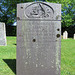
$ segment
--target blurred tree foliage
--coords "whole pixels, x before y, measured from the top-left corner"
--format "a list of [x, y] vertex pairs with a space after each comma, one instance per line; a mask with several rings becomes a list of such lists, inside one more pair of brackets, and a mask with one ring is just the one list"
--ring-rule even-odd
[[71, 25], [75, 25], [75, 0], [45, 0], [48, 2], [56, 3], [60, 3], [62, 6], [61, 10], [63, 11], [61, 12], [62, 14], [62, 27], [67, 27]]
[[1, 5], [0, 6], [0, 22], [5, 22], [6, 25], [12, 25], [15, 21], [16, 23], [16, 12], [17, 8], [16, 10], [17, 6], [18, 3], [31, 2], [33, 0], [3, 0]]
[[36, 1], [44, 1], [54, 3], [60, 3], [62, 6], [62, 13], [61, 11], [62, 15], [62, 27], [67, 27], [71, 25], [75, 25], [75, 0], [3, 0], [2, 4], [0, 6], [0, 20], [1, 22], [5, 22], [7, 24], [5, 25], [10, 25], [14, 23], [16, 20], [16, 7], [18, 6], [15, 6], [19, 3], [22, 3]]

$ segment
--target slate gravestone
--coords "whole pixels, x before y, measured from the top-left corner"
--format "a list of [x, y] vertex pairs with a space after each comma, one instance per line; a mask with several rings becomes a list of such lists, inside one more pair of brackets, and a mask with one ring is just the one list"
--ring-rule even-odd
[[64, 32], [63, 33], [63, 39], [67, 39], [68, 37], [68, 32], [66, 31]]
[[0, 22], [0, 46], [6, 46], [7, 45], [6, 38], [6, 32], [5, 27], [5, 23]]
[[17, 7], [17, 75], [60, 75], [60, 59], [61, 55], [60, 57], [61, 43], [61, 36], [60, 38], [61, 34], [61, 4], [50, 3], [44, 2], [29, 2], [31, 3], [26, 3], [18, 4]]
[[74, 35], [74, 41], [75, 39], [75, 33]]

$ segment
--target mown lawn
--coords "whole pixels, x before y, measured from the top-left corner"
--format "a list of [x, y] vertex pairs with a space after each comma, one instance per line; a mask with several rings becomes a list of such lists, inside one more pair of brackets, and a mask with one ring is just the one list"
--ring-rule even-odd
[[[0, 75], [15, 75], [16, 73], [16, 37], [7, 37], [7, 44], [9, 45], [5, 46], [0, 46]], [[75, 75], [75, 40], [71, 39], [66, 39], [68, 40], [62, 40], [61, 43], [61, 75]]]
[[71, 39], [66, 39], [68, 40], [62, 40], [61, 43], [61, 75], [75, 75], [75, 40]]
[[16, 68], [16, 63], [15, 65], [16, 61], [16, 37], [7, 37], [7, 46], [0, 46], [0, 75], [15, 75], [16, 71], [15, 72]]

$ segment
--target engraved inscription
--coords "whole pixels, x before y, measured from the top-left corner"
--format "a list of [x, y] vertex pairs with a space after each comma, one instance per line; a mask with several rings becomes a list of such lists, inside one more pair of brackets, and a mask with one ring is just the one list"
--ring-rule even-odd
[[33, 3], [28, 6], [25, 8], [25, 13], [24, 11], [25, 15], [26, 16], [29, 18], [53, 18], [54, 11], [52, 7], [46, 4], [41, 2], [36, 2], [38, 3]]

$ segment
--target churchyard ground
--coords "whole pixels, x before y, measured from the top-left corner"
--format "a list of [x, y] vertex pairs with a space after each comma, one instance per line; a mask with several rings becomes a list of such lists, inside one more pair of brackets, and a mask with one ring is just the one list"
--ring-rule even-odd
[[[0, 46], [0, 75], [15, 75], [16, 73], [16, 37], [8, 36], [7, 39], [7, 46]], [[62, 38], [61, 43], [61, 75], [75, 75], [75, 39], [74, 41], [71, 37], [70, 39], [64, 40]]]

